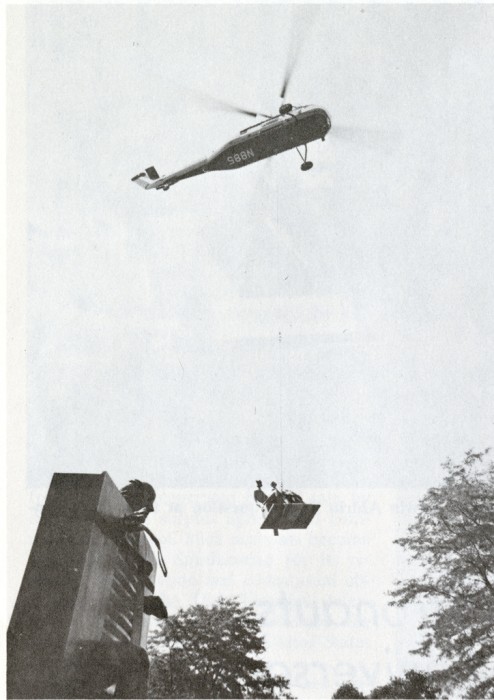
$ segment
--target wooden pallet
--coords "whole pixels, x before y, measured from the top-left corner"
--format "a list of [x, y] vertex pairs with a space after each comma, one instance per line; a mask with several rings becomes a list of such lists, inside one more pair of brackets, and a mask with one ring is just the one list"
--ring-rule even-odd
[[261, 526], [261, 529], [271, 529], [275, 530], [294, 529], [306, 529], [314, 517], [320, 506], [311, 504], [299, 503], [293, 504], [275, 504], [271, 507], [267, 516]]

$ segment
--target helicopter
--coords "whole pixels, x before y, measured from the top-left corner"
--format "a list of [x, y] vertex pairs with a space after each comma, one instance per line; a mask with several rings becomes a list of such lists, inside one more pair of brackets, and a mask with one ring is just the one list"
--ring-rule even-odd
[[301, 170], [308, 171], [313, 167], [313, 163], [307, 159], [307, 144], [320, 139], [324, 141], [327, 134], [331, 128], [331, 120], [326, 110], [314, 105], [295, 106], [284, 101], [304, 37], [303, 33], [298, 38], [298, 45], [294, 34], [280, 94], [281, 104], [278, 114], [274, 116], [240, 108], [229, 103], [202, 95], [208, 102], [212, 102], [218, 107], [253, 117], [264, 117], [263, 121], [243, 129], [237, 137], [227, 142], [224, 146], [207, 158], [169, 175], [160, 177], [154, 166], [149, 167], [130, 179], [145, 189], [167, 190], [174, 184], [182, 180], [212, 171], [237, 169], [295, 148], [302, 159]]
[[[233, 170], [273, 156], [285, 151], [295, 148], [302, 159], [301, 170], [306, 171], [313, 167], [313, 163], [307, 159], [307, 144], [318, 139], [324, 140], [331, 127], [331, 121], [328, 114], [323, 108], [309, 105], [295, 107], [288, 103], [283, 103], [279, 109], [279, 114], [275, 116], [263, 115], [266, 119], [242, 130], [239, 136], [231, 140], [210, 157], [165, 177], [160, 177], [154, 166], [149, 167], [131, 179], [145, 189], [168, 190], [173, 184], [185, 179], [216, 170]], [[258, 113], [231, 107], [236, 111], [254, 116]], [[299, 150], [303, 145], [304, 151]]]

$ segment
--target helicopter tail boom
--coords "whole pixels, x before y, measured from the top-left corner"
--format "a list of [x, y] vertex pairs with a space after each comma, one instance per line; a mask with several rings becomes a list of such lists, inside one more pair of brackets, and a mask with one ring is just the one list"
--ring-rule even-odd
[[196, 163], [190, 166], [166, 176], [160, 177], [153, 166], [147, 168], [142, 172], [130, 179], [145, 189], [167, 190], [178, 181], [202, 174], [209, 170], [210, 161], [206, 159]]

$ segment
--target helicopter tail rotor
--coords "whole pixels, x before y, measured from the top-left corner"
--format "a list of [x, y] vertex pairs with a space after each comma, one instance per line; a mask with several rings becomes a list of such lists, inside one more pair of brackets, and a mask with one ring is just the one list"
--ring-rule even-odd
[[[145, 171], [138, 174], [131, 179], [132, 182], [134, 182], [141, 187], [148, 189], [156, 188], [160, 183], [159, 181], [163, 181], [166, 179], [160, 177], [154, 166], [151, 166], [147, 168], [146, 167]], [[163, 186], [159, 188], [165, 189]]]
[[147, 168], [146, 167], [145, 171], [147, 175], [151, 180], [155, 180], [159, 179], [159, 175], [154, 166], [151, 166]]

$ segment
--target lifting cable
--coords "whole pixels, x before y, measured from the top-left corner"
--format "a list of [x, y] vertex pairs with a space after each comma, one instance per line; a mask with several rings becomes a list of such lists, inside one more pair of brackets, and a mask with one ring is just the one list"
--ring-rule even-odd
[[[283, 490], [283, 419], [282, 396], [282, 334], [281, 329], [278, 332], [278, 346], [279, 350], [278, 355], [279, 393], [279, 453], [280, 475], [280, 489]], [[276, 174], [275, 180], [276, 184], [276, 222], [277, 240], [278, 274], [278, 318], [281, 326], [281, 265], [280, 244], [279, 221], [279, 213], [278, 178]]]
[[282, 354], [281, 350], [282, 346], [282, 334], [280, 330], [278, 335], [279, 355], [279, 440], [280, 462], [280, 488], [283, 492], [283, 421], [282, 398]]

